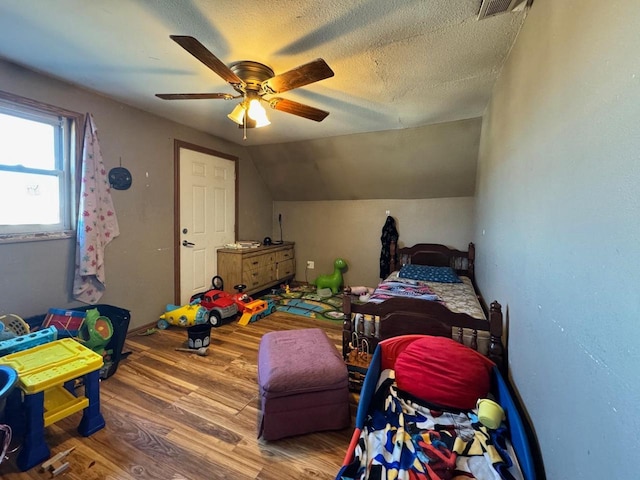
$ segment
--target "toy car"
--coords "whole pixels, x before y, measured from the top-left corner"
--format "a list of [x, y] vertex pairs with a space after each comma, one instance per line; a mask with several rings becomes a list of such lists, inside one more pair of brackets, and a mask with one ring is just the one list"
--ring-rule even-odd
[[242, 314], [244, 310], [246, 304], [255, 300], [243, 291], [248, 287], [244, 284], [238, 284], [233, 287], [238, 291], [231, 296], [238, 308], [239, 313]]
[[209, 312], [208, 319], [212, 326], [216, 327], [220, 325], [222, 320], [236, 316], [238, 312], [238, 306], [233, 297], [228, 293], [221, 290], [211, 289], [205, 292], [197, 294], [191, 297], [191, 304], [199, 303], [200, 306], [205, 308]]
[[244, 305], [244, 311], [239, 321], [239, 325], [246, 325], [250, 322], [254, 322], [274, 312], [276, 309], [274, 301], [271, 299], [264, 300], [258, 299]]
[[209, 311], [197, 303], [191, 303], [184, 306], [169, 304], [166, 307], [166, 312], [160, 316], [157, 325], [159, 329], [166, 329], [170, 325], [174, 325], [183, 327], [187, 327], [195, 325], [209, 322]]

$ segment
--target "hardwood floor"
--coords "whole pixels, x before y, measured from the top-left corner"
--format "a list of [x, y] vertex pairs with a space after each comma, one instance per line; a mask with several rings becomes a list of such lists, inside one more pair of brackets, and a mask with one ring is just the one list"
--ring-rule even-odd
[[[186, 330], [175, 327], [147, 336], [129, 335], [124, 350], [133, 352], [121, 361], [115, 375], [101, 382], [101, 408], [107, 427], [85, 439], [75, 431], [82, 414], [77, 413], [46, 428], [46, 439], [53, 455], [72, 447], [76, 449], [65, 459], [71, 463], [68, 471], [56, 477], [66, 479], [190, 479], [333, 479], [339, 470], [352, 433], [351, 427], [340, 431], [315, 433], [271, 442], [256, 439], [260, 410], [257, 382], [257, 351], [261, 336], [268, 331], [321, 327], [340, 349], [342, 329], [341, 322], [311, 319], [278, 312], [243, 328], [235, 322], [211, 330], [211, 346], [206, 357], [175, 351], [187, 341]], [[36, 467], [22, 473], [13, 465], [14, 453], [0, 467], [0, 477], [4, 480], [50, 478]], [[357, 397], [352, 394], [352, 414], [355, 414]]]

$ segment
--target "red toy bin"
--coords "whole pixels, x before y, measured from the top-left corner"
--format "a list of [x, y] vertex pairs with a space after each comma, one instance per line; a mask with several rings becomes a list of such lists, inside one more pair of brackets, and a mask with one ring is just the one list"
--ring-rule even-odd
[[41, 327], [46, 328], [52, 326], [58, 330], [58, 338], [73, 337], [77, 337], [80, 329], [83, 325], [86, 313], [81, 311], [50, 308], [42, 323]]

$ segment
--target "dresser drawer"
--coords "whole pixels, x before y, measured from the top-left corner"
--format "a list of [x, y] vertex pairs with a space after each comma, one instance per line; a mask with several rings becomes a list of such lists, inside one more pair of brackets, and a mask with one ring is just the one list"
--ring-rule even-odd
[[268, 253], [270, 254], [257, 255], [249, 257], [243, 259], [243, 271], [263, 268], [269, 265], [272, 265], [275, 261], [275, 253]]
[[259, 268], [243, 271], [243, 283], [246, 284], [248, 289], [256, 288], [273, 281], [276, 279], [276, 269], [274, 264], [270, 264]]
[[276, 255], [275, 261], [278, 262], [283, 262], [294, 258], [294, 254], [293, 247], [289, 249], [283, 250], [276, 252], [275, 257]]
[[277, 263], [277, 278], [279, 279], [291, 276], [295, 274], [295, 263], [293, 259], [282, 261]]

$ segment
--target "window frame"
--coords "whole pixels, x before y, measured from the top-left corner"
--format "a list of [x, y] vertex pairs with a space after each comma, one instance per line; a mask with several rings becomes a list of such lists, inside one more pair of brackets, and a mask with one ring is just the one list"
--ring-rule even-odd
[[18, 117], [50, 124], [58, 128], [54, 146], [56, 150], [56, 165], [52, 170], [20, 166], [1, 166], [3, 171], [22, 173], [31, 173], [57, 176], [60, 181], [60, 223], [53, 225], [24, 224], [18, 225], [0, 225], [0, 243], [5, 243], [75, 237], [79, 183], [78, 175], [81, 165], [82, 139], [82, 130], [84, 123], [84, 115], [79, 113], [0, 90], [0, 105], [2, 113]]

